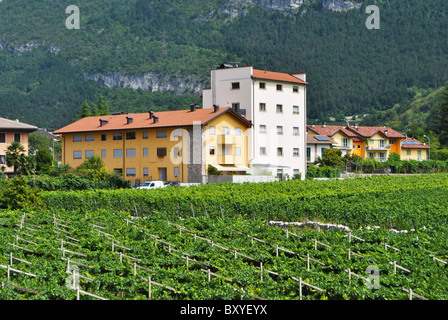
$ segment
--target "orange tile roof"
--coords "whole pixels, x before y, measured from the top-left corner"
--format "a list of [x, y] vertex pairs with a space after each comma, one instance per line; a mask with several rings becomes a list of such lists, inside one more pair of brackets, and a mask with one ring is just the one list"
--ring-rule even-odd
[[253, 72], [252, 78], [278, 81], [295, 83], [299, 84], [303, 84], [307, 85], [308, 83], [298, 78], [293, 75], [285, 73], [276, 72], [261, 70], [254, 69]]
[[[226, 113], [230, 113], [244, 123], [250, 128], [251, 122], [238, 114], [230, 108], [225, 108], [221, 107], [215, 114], [214, 108], [196, 109], [193, 113], [190, 109], [186, 110], [154, 112], [154, 116], [159, 118], [156, 124], [153, 119], [149, 119], [149, 113], [123, 114], [103, 116], [96, 116], [84, 118], [55, 131], [54, 134], [58, 134], [84, 132], [96, 132], [103, 131], [126, 130], [145, 129], [168, 127], [177, 127], [192, 126], [196, 121], [204, 125], [214, 119]], [[101, 119], [109, 121], [101, 127], [100, 122]], [[132, 117], [132, 123], [127, 124], [127, 117]]]
[[[402, 140], [402, 149], [431, 149], [430, 146], [427, 145], [414, 138], [406, 138]], [[406, 144], [407, 143], [409, 144]]]
[[345, 126], [338, 126], [318, 125], [310, 125], [306, 126], [311, 130], [318, 134], [323, 135], [325, 135], [331, 137], [335, 135], [336, 133], [340, 132], [349, 137], [356, 138], [358, 137], [357, 134], [350, 131], [345, 128]]
[[405, 139], [405, 136], [394, 130], [388, 127], [382, 127], [360, 126], [356, 127], [354, 126], [347, 127], [347, 129], [351, 131], [356, 133], [362, 137], [367, 138], [371, 137], [378, 133], [380, 133], [386, 137], [391, 138]]

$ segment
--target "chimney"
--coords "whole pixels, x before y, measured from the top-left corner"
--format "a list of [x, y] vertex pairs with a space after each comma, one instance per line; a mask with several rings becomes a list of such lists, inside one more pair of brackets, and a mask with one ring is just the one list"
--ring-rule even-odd
[[156, 123], [158, 123], [159, 119], [159, 117], [157, 116], [153, 116], [153, 121], [154, 125]]
[[190, 111], [193, 112], [196, 110], [197, 106], [196, 104], [191, 104], [190, 107]]
[[128, 125], [132, 123], [133, 121], [133, 117], [128, 117], [130, 116], [126, 117], [127, 121], [127, 123]]
[[110, 121], [106, 119], [101, 119], [99, 120], [100, 122], [100, 127], [102, 127], [108, 123]]
[[323, 128], [326, 128], [326, 123], [324, 121], [323, 126]]
[[153, 111], [149, 111], [149, 119], [152, 119], [154, 114], [154, 112]]
[[217, 113], [219, 110], [219, 106], [217, 105], [213, 105], [214, 109], [214, 113]]
[[359, 125], [355, 124], [355, 130], [358, 130], [358, 126]]
[[388, 133], [388, 130], [385, 130], [385, 134], [387, 137]]

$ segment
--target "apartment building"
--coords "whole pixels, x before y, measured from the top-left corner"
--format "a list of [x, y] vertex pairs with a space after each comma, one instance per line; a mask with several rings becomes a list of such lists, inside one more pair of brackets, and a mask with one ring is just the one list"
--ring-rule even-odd
[[28, 137], [29, 133], [36, 131], [38, 128], [34, 126], [20, 122], [17, 120], [11, 120], [4, 118], [0, 118], [0, 166], [5, 169], [5, 173], [13, 173], [13, 167], [7, 167], [6, 158], [6, 152], [9, 145], [13, 142], [18, 142], [23, 145], [25, 150], [25, 154], [28, 154], [29, 145], [28, 141]]
[[230, 108], [200, 109], [193, 104], [188, 110], [126, 114], [119, 113], [107, 116], [86, 117], [54, 132], [62, 136], [62, 163], [75, 167], [94, 155], [100, 156], [103, 160], [106, 168], [120, 172], [123, 176], [132, 181], [141, 182], [148, 180], [179, 181], [193, 183], [202, 183], [202, 175], [208, 175], [208, 167], [212, 166], [225, 174], [244, 174], [248, 171], [247, 156], [247, 131], [251, 126], [250, 122]]
[[203, 108], [224, 107], [229, 107], [252, 122], [252, 127], [248, 134], [248, 161], [250, 169], [250, 173], [254, 175], [292, 176], [300, 174], [304, 180], [306, 169], [306, 93], [307, 83], [305, 74], [291, 74], [254, 69], [252, 66], [240, 67], [225, 64], [211, 71], [211, 88], [203, 90]]

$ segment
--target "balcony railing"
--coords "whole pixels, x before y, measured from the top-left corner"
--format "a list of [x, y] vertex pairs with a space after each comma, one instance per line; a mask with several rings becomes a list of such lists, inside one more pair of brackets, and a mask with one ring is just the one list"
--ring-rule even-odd
[[370, 151], [387, 151], [391, 149], [391, 146], [389, 145], [386, 145], [382, 146], [367, 146], [367, 150]]

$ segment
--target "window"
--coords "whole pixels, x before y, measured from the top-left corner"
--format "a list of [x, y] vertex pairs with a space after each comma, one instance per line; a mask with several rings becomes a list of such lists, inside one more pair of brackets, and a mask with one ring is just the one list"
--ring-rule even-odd
[[85, 158], [88, 159], [94, 156], [94, 151], [92, 150], [86, 150], [85, 153]]
[[236, 147], [235, 150], [235, 156], [241, 156], [241, 148], [240, 147]]
[[172, 134], [174, 138], [175, 137], [176, 138], [181, 136], [181, 129], [177, 129], [173, 130]]
[[418, 159], [421, 160], [422, 153], [421, 150], [418, 150], [417, 154], [418, 152]]
[[0, 155], [0, 165], [6, 165], [6, 155]]
[[73, 154], [73, 159], [82, 159], [82, 151], [74, 151]]
[[232, 151], [231, 147], [223, 146], [222, 149], [222, 154], [225, 155], [231, 155], [231, 149]]
[[260, 133], [266, 133], [267, 132], [266, 125], [260, 125], [259, 130]]
[[106, 159], [106, 150], [101, 150], [101, 157], [104, 159]]
[[266, 83], [264, 82], [260, 82], [259, 85], [260, 90], [261, 89], [265, 89], [266, 87]]
[[126, 176], [129, 177], [135, 177], [136, 175], [136, 169], [134, 168], [127, 168], [126, 171]]
[[149, 173], [148, 168], [143, 168], [143, 175], [144, 177], [148, 177], [149, 175]]
[[148, 139], [148, 131], [143, 131], [143, 139]]
[[229, 129], [227, 128], [229, 127], [223, 127], [222, 130], [222, 134], [225, 135], [229, 135], [230, 133]]
[[176, 158], [180, 156], [180, 151], [179, 147], [174, 147], [173, 152], [174, 157]]
[[159, 157], [163, 157], [167, 156], [167, 148], [157, 148], [157, 156]]
[[369, 158], [375, 158], [376, 154], [377, 153], [371, 152], [368, 153]]
[[74, 135], [73, 138], [73, 142], [78, 143], [78, 142], [82, 142], [82, 135]]
[[295, 176], [299, 175], [299, 169], [293, 169], [293, 175]]
[[215, 135], [215, 126], [209, 126], [209, 135]]
[[93, 142], [94, 140], [94, 135], [92, 134], [86, 134], [85, 137], [85, 141], [88, 142]]
[[132, 149], [127, 149], [126, 152], [126, 157], [129, 158], [135, 158], [136, 156], [136, 149], [134, 148], [130, 148]]
[[0, 133], [0, 143], [6, 143], [6, 133]]
[[298, 115], [299, 113], [299, 106], [293, 106], [293, 114]]
[[209, 150], [209, 154], [211, 155], [215, 155], [215, 147], [210, 147]]
[[101, 141], [106, 141], [107, 140], [107, 136], [104, 132], [102, 135], [101, 133]]
[[19, 133], [14, 133], [14, 141], [17, 142], [21, 142], [21, 134]]
[[299, 91], [299, 87], [297, 86], [293, 86], [293, 93], [298, 93]]
[[358, 145], [357, 148], [360, 149], [361, 149], [361, 145]]
[[259, 111], [265, 112], [266, 110], [266, 104], [264, 103], [260, 103], [259, 106]]
[[277, 134], [282, 135], [283, 133], [283, 127], [281, 126], [277, 126]]
[[282, 85], [281, 84], [277, 84], [276, 86], [276, 90], [278, 91], [282, 91]]
[[294, 136], [298, 136], [299, 134], [299, 128], [297, 127], [293, 127], [293, 134]]
[[232, 109], [235, 111], [239, 111], [240, 109], [240, 103], [232, 103]]
[[126, 132], [126, 140], [135, 140], [136, 138], [136, 133], [134, 132]]
[[115, 172], [120, 175], [122, 175], [123, 170], [121, 169], [123, 168], [114, 168], [114, 172]]
[[283, 156], [283, 148], [282, 147], [278, 147], [277, 150], [277, 156]]
[[114, 133], [113, 136], [113, 140], [115, 141], [122, 140], [123, 138], [123, 137], [122, 133], [118, 132], [119, 133]]
[[232, 85], [231, 83], [232, 90], [240, 89], [240, 82], [232, 82]]
[[148, 148], [143, 148], [143, 157], [148, 157]]
[[325, 152], [325, 150], [329, 149], [327, 148], [321, 148], [321, 157], [323, 157]]
[[342, 143], [343, 147], [347, 148], [349, 144], [349, 139], [345, 138], [342, 138]]
[[407, 155], [410, 156], [411, 156], [411, 150], [407, 150]]
[[283, 106], [281, 104], [277, 104], [276, 108], [276, 112], [278, 113], [282, 113], [283, 111]]
[[266, 155], [266, 147], [260, 147], [260, 155]]
[[299, 148], [293, 148], [293, 155], [294, 157], [298, 157], [299, 155]]
[[167, 136], [167, 131], [165, 130], [158, 130], [157, 133], [157, 138], [166, 138]]
[[239, 127], [235, 128], [235, 135], [237, 136], [241, 136], [241, 128], [237, 128]]
[[123, 150], [121, 149], [114, 149], [113, 152], [113, 157], [116, 158], [122, 158], [123, 156]]
[[278, 170], [277, 168], [277, 176], [281, 178], [283, 174], [283, 169], [279, 168]]
[[380, 148], [385, 148], [385, 140], [380, 140], [379, 143]]
[[396, 140], [391, 139], [390, 141], [389, 139], [389, 144], [391, 145], [395, 145], [396, 144]]
[[179, 177], [180, 175], [180, 168], [178, 167], [174, 167], [174, 175], [175, 177]]
[[309, 147], [307, 147], [307, 161], [311, 161], [311, 148]]

